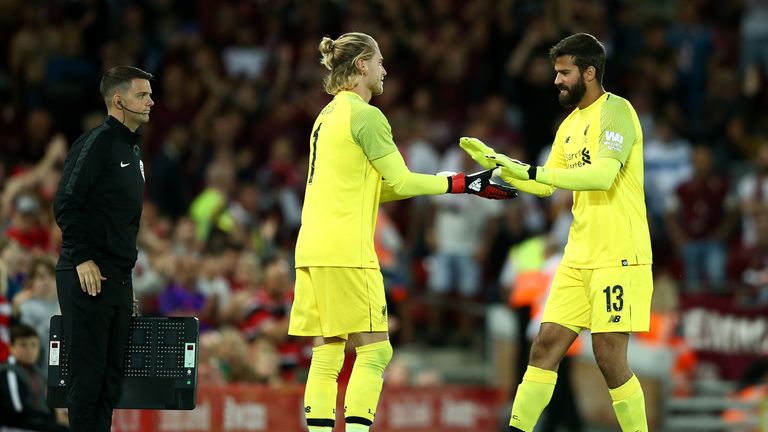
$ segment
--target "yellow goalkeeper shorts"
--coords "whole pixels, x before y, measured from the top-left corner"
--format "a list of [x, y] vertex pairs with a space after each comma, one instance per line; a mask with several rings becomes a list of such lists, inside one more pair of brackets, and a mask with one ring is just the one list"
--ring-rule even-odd
[[315, 336], [348, 338], [348, 334], [366, 332], [388, 332], [388, 316], [383, 279], [379, 269], [333, 267], [302, 267], [296, 269], [296, 281], [294, 301], [290, 314], [289, 334], [299, 336]]
[[577, 269], [561, 265], [557, 269], [544, 310], [542, 322], [551, 322], [590, 329], [594, 333], [617, 332], [645, 332], [649, 331], [650, 307], [653, 290], [651, 265], [638, 265], [592, 269]]

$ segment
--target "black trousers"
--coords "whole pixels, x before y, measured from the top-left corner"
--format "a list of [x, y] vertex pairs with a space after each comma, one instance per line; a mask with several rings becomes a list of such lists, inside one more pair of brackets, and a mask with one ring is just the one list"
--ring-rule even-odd
[[126, 348], [132, 311], [132, 287], [130, 273], [118, 272], [106, 275], [102, 267], [102, 274], [109, 279], [102, 281], [102, 292], [93, 298], [81, 290], [76, 270], [57, 270], [56, 275], [58, 296], [63, 318], [64, 331], [70, 347], [70, 378], [67, 402], [71, 432], [108, 432], [111, 428], [113, 406], [117, 403], [121, 392], [124, 353]]

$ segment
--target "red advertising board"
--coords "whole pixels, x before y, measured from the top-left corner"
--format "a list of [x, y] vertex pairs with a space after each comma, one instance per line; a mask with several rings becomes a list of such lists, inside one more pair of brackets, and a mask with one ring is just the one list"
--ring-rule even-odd
[[768, 352], [768, 307], [736, 304], [729, 298], [710, 295], [688, 295], [681, 298], [681, 324], [682, 334], [686, 342], [696, 353], [700, 363], [709, 363], [717, 367], [722, 378], [731, 380], [738, 379], [750, 364], [764, 357]]
[[[304, 432], [302, 399], [303, 387], [272, 388], [258, 385], [232, 385], [224, 387], [203, 387], [198, 389], [197, 409], [189, 411], [115, 410], [112, 432], [241, 432], [249, 431]], [[423, 432], [439, 430], [449, 432], [477, 432], [497, 430], [497, 415], [504, 396], [497, 390], [488, 388], [456, 386], [443, 386], [431, 388], [386, 388], [379, 404], [376, 423], [372, 428], [372, 432]], [[343, 431], [343, 417], [338, 415], [336, 431]]]

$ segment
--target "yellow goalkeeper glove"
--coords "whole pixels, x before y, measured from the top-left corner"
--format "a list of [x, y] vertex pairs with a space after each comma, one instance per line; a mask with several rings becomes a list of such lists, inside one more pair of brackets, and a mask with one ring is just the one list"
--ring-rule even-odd
[[485, 169], [497, 168], [497, 164], [493, 161], [486, 158], [485, 155], [489, 154], [496, 155], [495, 151], [477, 138], [466, 137], [462, 137], [459, 144], [462, 149], [476, 162]]
[[494, 152], [494, 153], [485, 154], [484, 157], [488, 160], [493, 162], [497, 166], [501, 167], [501, 178], [509, 177], [520, 180], [535, 180], [536, 176], [536, 167], [508, 157], [502, 154], [498, 154]]

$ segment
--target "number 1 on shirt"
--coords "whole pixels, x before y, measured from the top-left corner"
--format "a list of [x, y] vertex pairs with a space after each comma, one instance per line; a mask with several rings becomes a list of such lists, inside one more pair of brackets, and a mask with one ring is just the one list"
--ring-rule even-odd
[[311, 162], [310, 173], [308, 181], [308, 184], [312, 184], [315, 168], [316, 155], [317, 145], [320, 127], [323, 125], [320, 122], [317, 127], [313, 133], [312, 154], [312, 158]]

